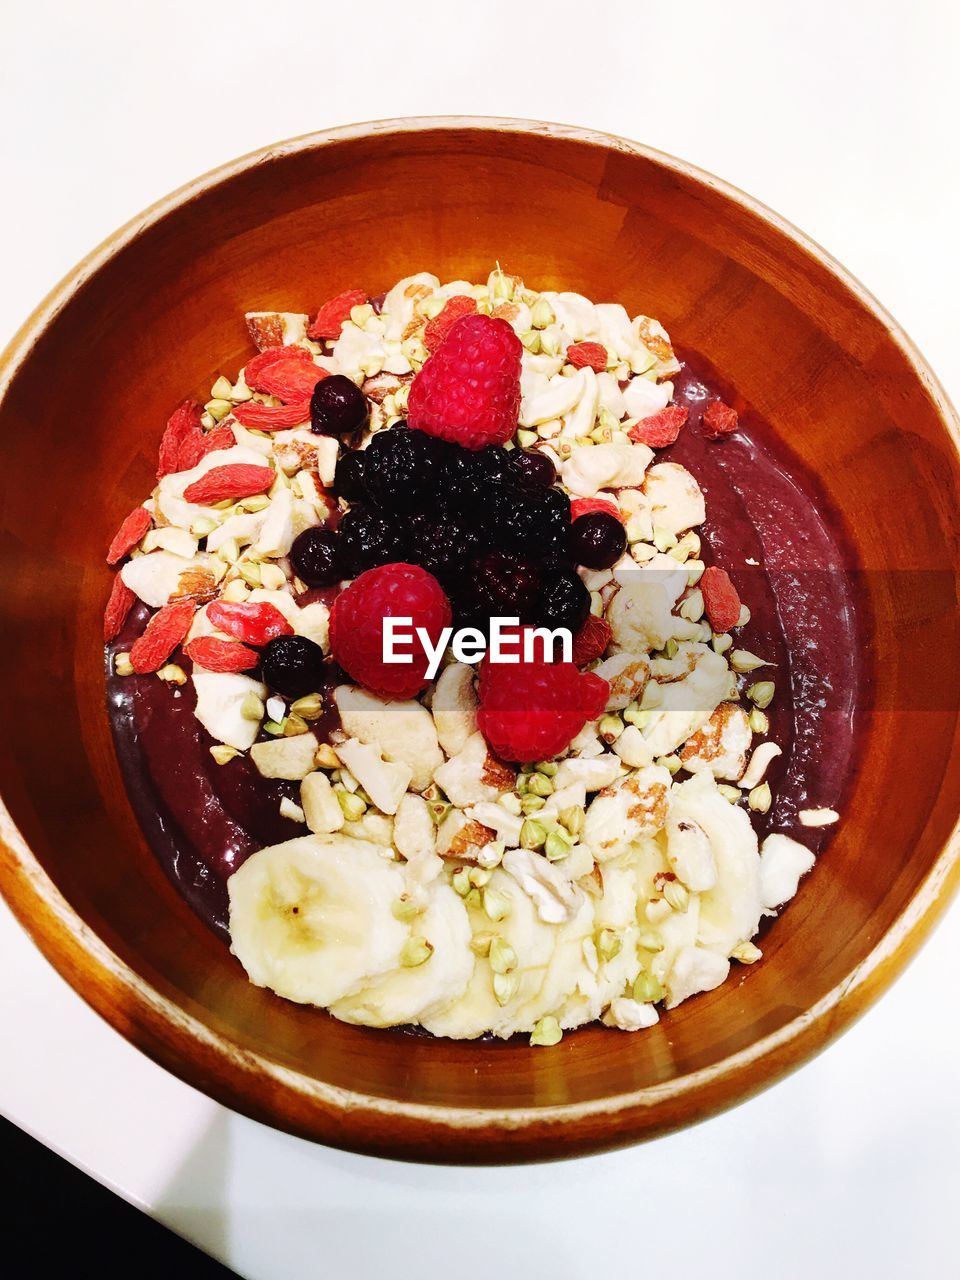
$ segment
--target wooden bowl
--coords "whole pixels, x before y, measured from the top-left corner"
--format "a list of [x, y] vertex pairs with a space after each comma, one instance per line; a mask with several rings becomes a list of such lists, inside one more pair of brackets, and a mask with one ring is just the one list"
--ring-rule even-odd
[[[356, 126], [280, 144], [228, 165], [160, 202], [93, 253], [37, 309], [0, 361], [4, 523], [0, 583], [8, 695], [0, 702], [3, 800], [0, 888], [51, 962], [117, 1030], [170, 1070], [229, 1105], [270, 1124], [344, 1148], [433, 1161], [497, 1161], [564, 1156], [622, 1145], [683, 1125], [742, 1099], [797, 1066], [846, 1027], [897, 974], [945, 904], [958, 876], [960, 786], [958, 620], [955, 597], [960, 509], [957, 418], [925, 362], [879, 305], [820, 249], [745, 195], [678, 161], [622, 139], [539, 123], [429, 119]], [[857, 774], [836, 839], [765, 942], [765, 961], [667, 1015], [655, 1029], [633, 1036], [586, 1028], [545, 1051], [519, 1043], [455, 1043], [351, 1027], [252, 987], [224, 945], [196, 919], [162, 874], [139, 833], [123, 789], [105, 715], [99, 622], [109, 582], [103, 551], [119, 520], [151, 487], [161, 423], [184, 394], [204, 395], [213, 371], [238, 367], [249, 352], [242, 316], [247, 308], [303, 310], [358, 282], [373, 293], [425, 267], [445, 278], [484, 278], [496, 258], [537, 286], [571, 289], [659, 317], [680, 345], [703, 354], [790, 442], [844, 516], [861, 562], [876, 675]]]

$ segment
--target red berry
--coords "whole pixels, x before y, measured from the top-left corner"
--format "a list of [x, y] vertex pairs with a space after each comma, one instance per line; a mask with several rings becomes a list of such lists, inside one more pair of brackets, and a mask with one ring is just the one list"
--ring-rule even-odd
[[103, 631], [104, 643], [110, 643], [119, 633], [122, 628], [136, 597], [133, 591], [127, 587], [118, 572], [114, 579], [109, 599], [105, 608], [103, 624]]
[[143, 674], [157, 671], [167, 660], [187, 634], [197, 607], [196, 602], [191, 600], [182, 600], [169, 603], [151, 617], [143, 633], [135, 642], [130, 651], [130, 661], [135, 673]]
[[[236, 440], [232, 428], [224, 423], [211, 431], [203, 437], [200, 456], [197, 460], [198, 463], [201, 458], [214, 451], [230, 449], [235, 446]], [[197, 464], [193, 463], [186, 470]]]
[[612, 629], [606, 620], [590, 615], [573, 638], [572, 659], [575, 666], [582, 666], [603, 656], [612, 638]]
[[276, 396], [286, 403], [298, 403], [310, 397], [317, 382], [329, 374], [315, 364], [310, 352], [304, 348], [295, 346], [280, 346], [262, 351], [248, 362], [244, 371], [244, 378], [248, 386], [254, 390]]
[[506, 320], [480, 315], [468, 315], [457, 321], [438, 350], [429, 358], [411, 384], [408, 408], [409, 426], [476, 451], [490, 445], [503, 445], [516, 431], [520, 400], [520, 380], [522, 344]]
[[738, 624], [741, 608], [740, 598], [729, 576], [725, 570], [715, 567], [708, 567], [702, 574], [699, 585], [703, 597], [706, 614], [713, 631], [719, 634], [730, 630]]
[[109, 565], [114, 565], [126, 556], [141, 540], [152, 524], [151, 514], [142, 506], [138, 506], [125, 518], [109, 546], [106, 559]]
[[266, 492], [274, 483], [277, 475], [271, 467], [242, 463], [214, 467], [185, 488], [183, 496], [187, 502], [203, 505], [208, 505], [225, 500], [239, 499]]
[[348, 290], [325, 303], [320, 309], [307, 331], [307, 336], [312, 340], [339, 339], [343, 323], [348, 319], [353, 306], [364, 304], [367, 300], [366, 294], [360, 290]]
[[269, 602], [231, 602], [219, 600], [210, 604], [207, 609], [207, 617], [215, 627], [251, 645], [262, 646], [279, 636], [293, 634], [293, 628], [277, 607]]
[[566, 362], [576, 368], [591, 367], [597, 372], [602, 372], [606, 370], [608, 361], [608, 354], [606, 349], [602, 344], [592, 341], [584, 341], [569, 346], [566, 351]]
[[613, 515], [622, 521], [623, 517], [617, 504], [614, 500], [607, 500], [599, 498], [575, 498], [571, 500], [570, 511], [571, 523], [581, 516], [597, 511]]
[[483, 660], [480, 670], [478, 725], [493, 753], [503, 759], [522, 763], [549, 759], [561, 753], [589, 720], [603, 713], [609, 694], [609, 685], [593, 673], [580, 672], [572, 662], [523, 661], [521, 648], [521, 661], [517, 663], [493, 663], [488, 656]]
[[[330, 648], [337, 662], [356, 682], [382, 698], [411, 699], [426, 686], [428, 658], [415, 630], [419, 627], [425, 630], [434, 646], [444, 628], [450, 625], [452, 615], [449, 601], [436, 579], [422, 568], [404, 563], [393, 563], [362, 572], [335, 600], [330, 617]], [[383, 659], [383, 622], [386, 617], [410, 617], [411, 625], [403, 631], [414, 636], [411, 645], [395, 645], [397, 652], [413, 656], [410, 663], [385, 663]]]
[[424, 342], [429, 352], [434, 352], [446, 338], [458, 319], [477, 312], [477, 304], [474, 298], [463, 295], [455, 295], [448, 300], [439, 314], [427, 323], [424, 330]]
[[235, 405], [233, 415], [244, 427], [265, 431], [288, 429], [310, 423], [310, 399], [302, 400], [280, 406], [271, 406], [253, 401]]
[[175, 409], [168, 421], [160, 445], [157, 478], [162, 479], [165, 475], [188, 468], [181, 459], [192, 452], [197, 436], [202, 437], [200, 421], [203, 410], [199, 403], [188, 399]]
[[628, 432], [629, 438], [635, 442], [646, 445], [651, 448], [665, 448], [675, 443], [681, 429], [687, 420], [688, 412], [686, 407], [679, 405], [669, 405], [660, 411], [642, 420]]
[[703, 434], [710, 439], [719, 439], [735, 431], [738, 425], [738, 415], [736, 410], [719, 400], [713, 400], [703, 413]]
[[254, 650], [239, 642], [222, 640], [216, 637], [205, 636], [197, 638], [187, 644], [184, 649], [185, 654], [196, 665], [207, 671], [222, 673], [237, 673], [253, 669], [259, 661], [258, 655]]

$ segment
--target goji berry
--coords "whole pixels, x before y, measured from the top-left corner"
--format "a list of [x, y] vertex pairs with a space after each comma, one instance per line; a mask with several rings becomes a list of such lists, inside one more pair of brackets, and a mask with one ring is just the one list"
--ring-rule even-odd
[[215, 466], [185, 488], [183, 496], [187, 502], [206, 505], [229, 499], [238, 499], [265, 492], [271, 487], [276, 478], [276, 473], [271, 467], [245, 463]]
[[244, 375], [247, 385], [257, 391], [277, 396], [285, 402], [300, 402], [310, 397], [317, 382], [329, 374], [315, 364], [310, 352], [301, 347], [284, 346], [266, 350], [251, 359], [246, 365]]
[[293, 634], [293, 628], [277, 607], [269, 602], [238, 602], [216, 601], [207, 608], [207, 617], [214, 626], [253, 646], [261, 646], [280, 636]]
[[717, 634], [727, 632], [738, 624], [741, 610], [740, 598], [727, 572], [717, 567], [708, 567], [700, 578], [699, 587], [703, 597], [705, 610], [711, 627]]
[[622, 521], [622, 514], [618, 506], [614, 501], [597, 498], [576, 498], [571, 501], [570, 513], [571, 522], [586, 514], [598, 511], [613, 515]]
[[353, 307], [367, 302], [367, 296], [362, 290], [347, 290], [323, 304], [307, 330], [307, 336], [314, 341], [332, 338], [339, 338], [343, 324], [348, 318]]
[[590, 615], [573, 638], [572, 660], [575, 665], [580, 666], [599, 658], [604, 654], [612, 638], [612, 629], [604, 619]]
[[200, 422], [203, 408], [196, 401], [186, 400], [174, 410], [167, 423], [160, 445], [157, 478], [161, 479], [166, 475], [182, 469], [180, 459], [181, 449], [190, 439], [201, 433]]
[[635, 442], [646, 445], [651, 448], [665, 448], [675, 443], [681, 429], [687, 420], [688, 412], [686, 407], [678, 405], [670, 405], [643, 420], [628, 431], [629, 438]]
[[119, 573], [114, 578], [110, 595], [104, 612], [103, 625], [103, 631], [104, 643], [110, 643], [119, 633], [136, 598], [134, 593], [123, 581]]
[[259, 660], [257, 652], [236, 641], [228, 641], [208, 636], [195, 639], [187, 644], [183, 650], [192, 662], [210, 672], [235, 673], [249, 670], [255, 667]]
[[440, 345], [458, 319], [465, 315], [474, 314], [477, 310], [476, 299], [463, 295], [456, 295], [448, 299], [440, 313], [427, 323], [424, 330], [424, 342], [429, 351], [435, 351]]
[[109, 546], [106, 559], [109, 565], [114, 565], [122, 559], [138, 544], [150, 527], [152, 522], [151, 514], [142, 506], [138, 506], [125, 518]]
[[738, 414], [736, 410], [719, 400], [713, 400], [703, 413], [703, 434], [710, 439], [718, 439], [735, 431], [738, 425]]
[[151, 617], [143, 633], [135, 642], [130, 651], [130, 662], [135, 672], [143, 674], [157, 671], [167, 660], [187, 634], [197, 607], [193, 600], [184, 600], [166, 604]]
[[591, 341], [584, 341], [570, 345], [565, 352], [566, 362], [577, 368], [590, 367], [598, 372], [602, 372], [607, 368], [608, 358], [607, 350], [602, 344]]
[[310, 422], [310, 403], [307, 399], [295, 403], [279, 406], [270, 406], [254, 401], [236, 405], [234, 409], [234, 416], [244, 427], [266, 431], [286, 429]]
[[232, 428], [225, 424], [221, 424], [203, 437], [201, 458], [214, 451], [229, 449], [235, 447], [236, 441]]

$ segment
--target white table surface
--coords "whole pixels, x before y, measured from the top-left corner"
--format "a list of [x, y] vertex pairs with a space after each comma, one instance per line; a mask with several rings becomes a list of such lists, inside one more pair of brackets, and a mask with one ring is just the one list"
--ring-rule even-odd
[[[441, 113], [537, 117], [618, 131], [698, 163], [750, 191], [816, 237], [881, 297], [924, 350], [956, 401], [960, 398], [960, 358], [955, 321], [960, 190], [955, 135], [960, 113], [959, 8], [950, 0], [908, 6], [883, 0], [807, 0], [802, 4], [692, 2], [411, 4], [180, 2], [155, 6], [8, 0], [4, 6], [0, 118], [4, 176], [0, 213], [0, 340], [4, 341], [44, 293], [93, 245], [155, 198], [225, 159], [286, 136], [366, 118]], [[99, 1020], [49, 967], [0, 903], [0, 1110], [42, 1141], [248, 1277], [417, 1275], [418, 1279], [531, 1276], [548, 1267], [556, 1280], [638, 1273], [739, 1278], [770, 1268], [785, 1280], [813, 1275], [933, 1276], [952, 1254], [960, 1181], [959, 910], [955, 907], [911, 969], [873, 1011], [821, 1057], [784, 1083], [720, 1118], [630, 1151], [555, 1165], [475, 1171], [404, 1165], [338, 1153], [277, 1133], [218, 1106], [148, 1061]]]

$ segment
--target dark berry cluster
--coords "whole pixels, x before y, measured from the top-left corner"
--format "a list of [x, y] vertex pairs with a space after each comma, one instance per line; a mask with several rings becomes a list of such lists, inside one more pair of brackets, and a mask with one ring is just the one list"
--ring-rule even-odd
[[[593, 564], [599, 557], [596, 530], [580, 530], [583, 517], [571, 525], [570, 500], [556, 484], [555, 468], [544, 454], [492, 447], [471, 450], [399, 424], [374, 436], [364, 451], [345, 451], [337, 464], [334, 491], [351, 504], [335, 532], [313, 529], [299, 535], [290, 555], [295, 572], [308, 586], [323, 587], [381, 565], [402, 561], [422, 566], [439, 580], [453, 605], [455, 625], [485, 627], [491, 616], [518, 616], [522, 622], [578, 629], [589, 612], [589, 595], [574, 567], [578, 563]], [[622, 542], [609, 553], [616, 559], [622, 551]]]

